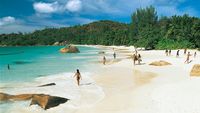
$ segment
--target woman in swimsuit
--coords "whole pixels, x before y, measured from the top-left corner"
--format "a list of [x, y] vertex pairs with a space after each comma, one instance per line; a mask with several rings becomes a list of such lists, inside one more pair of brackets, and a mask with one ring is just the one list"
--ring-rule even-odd
[[77, 71], [74, 76], [75, 78], [76, 76], [77, 83], [79, 87], [80, 84], [80, 79], [82, 79], [81, 75], [79, 71], [79, 69], [77, 69]]

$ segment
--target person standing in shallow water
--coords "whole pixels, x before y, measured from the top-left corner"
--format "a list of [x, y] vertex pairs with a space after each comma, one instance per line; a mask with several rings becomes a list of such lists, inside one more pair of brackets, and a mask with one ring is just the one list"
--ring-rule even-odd
[[116, 53], [114, 51], [113, 56], [115, 60], [116, 58]]
[[76, 76], [77, 83], [79, 87], [80, 84], [80, 79], [82, 79], [79, 69], [78, 68], [74, 76], [75, 78]]
[[106, 62], [106, 57], [104, 55], [103, 59], [103, 63], [105, 66]]
[[9, 71], [10, 69], [10, 65], [8, 63], [7, 68]]

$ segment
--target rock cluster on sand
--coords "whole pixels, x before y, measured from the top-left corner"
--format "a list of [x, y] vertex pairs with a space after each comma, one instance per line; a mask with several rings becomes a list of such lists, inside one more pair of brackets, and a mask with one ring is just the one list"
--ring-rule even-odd
[[61, 48], [60, 51], [62, 53], [79, 53], [80, 52], [78, 48], [72, 45], [70, 45], [67, 47]]
[[191, 76], [200, 76], [200, 64], [195, 64], [192, 69], [190, 73]]
[[162, 66], [171, 65], [171, 63], [161, 60], [159, 61], [155, 61], [149, 64], [149, 65], [158, 66]]
[[70, 99], [60, 97], [47, 95], [43, 94], [25, 94], [15, 95], [11, 95], [3, 93], [0, 93], [0, 101], [22, 101], [29, 100], [33, 99], [32, 100], [30, 105], [34, 105], [36, 104], [40, 106], [42, 108], [46, 110], [47, 109], [58, 106], [59, 105], [68, 101]]
[[55, 46], [63, 46], [67, 44], [67, 41], [62, 41], [60, 42], [56, 42], [52, 45]]

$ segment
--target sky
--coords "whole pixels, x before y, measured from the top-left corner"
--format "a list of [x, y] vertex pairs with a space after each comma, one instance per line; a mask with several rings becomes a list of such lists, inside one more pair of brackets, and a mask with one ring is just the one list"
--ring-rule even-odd
[[80, 25], [89, 23], [100, 20], [112, 20], [126, 23], [130, 23], [131, 19], [131, 14], [139, 8], [144, 8], [148, 6], [152, 5], [156, 8], [158, 16], [167, 16], [188, 14], [191, 16], [200, 17], [200, 0], [0, 0], [0, 34], [4, 33], [21, 32], [33, 32], [34, 30], [43, 29], [49, 27], [53, 27], [57, 28], [62, 27], [66, 27], [76, 25]]

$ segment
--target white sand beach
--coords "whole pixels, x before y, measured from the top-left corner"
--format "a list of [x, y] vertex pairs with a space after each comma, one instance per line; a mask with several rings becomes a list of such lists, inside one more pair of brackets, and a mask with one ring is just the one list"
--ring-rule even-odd
[[[13, 90], [8, 90], [0, 89], [0, 91], [10, 94], [31, 93], [43, 93], [68, 98], [71, 100], [57, 107], [45, 111], [37, 106], [28, 107], [29, 103], [25, 103], [26, 107], [19, 110], [18, 106], [10, 110], [10, 113], [31, 113], [35, 112], [44, 113], [105, 113], [200, 113], [200, 78], [190, 76], [190, 72], [194, 64], [200, 64], [200, 52], [197, 52], [197, 57], [195, 58], [191, 57], [192, 62], [188, 64], [184, 64], [187, 55], [183, 55], [183, 50], [180, 51], [180, 57], [176, 58], [176, 50], [172, 50], [172, 56], [165, 56], [165, 50], [138, 51], [142, 57], [142, 65], [133, 65], [133, 60], [129, 58], [133, 53], [134, 49], [133, 47], [113, 46], [108, 47], [106, 46], [94, 46], [100, 48], [106, 52], [105, 56], [109, 62], [104, 65], [102, 63], [97, 72], [86, 73], [82, 73], [83, 79], [81, 82], [81, 86], [77, 86], [73, 78], [71, 76], [75, 73], [65, 73], [50, 77], [49, 76], [36, 79], [34, 83], [30, 84], [26, 87], [17, 87]], [[149, 64], [154, 61], [158, 61], [163, 60], [171, 63], [173, 65], [158, 67], [160, 66], [150, 66]], [[33, 86], [45, 84], [53, 82], [57, 85], [43, 88], [33, 87]], [[117, 59], [113, 61], [113, 47], [117, 55]], [[188, 50], [193, 54], [195, 50]], [[100, 56], [98, 61], [102, 60]]]
[[[110, 56], [108, 56], [109, 59], [112, 58], [112, 48], [114, 48], [118, 55], [121, 55], [117, 57], [123, 59], [122, 61], [111, 64], [111, 66], [109, 62], [108, 65], [102, 66], [102, 68], [99, 72], [94, 78], [98, 85], [102, 87], [105, 93], [105, 97], [100, 102], [89, 108], [83, 108], [79, 109], [76, 113], [135, 113], [200, 113], [200, 95], [200, 78], [196, 77], [191, 77], [190, 72], [194, 64], [199, 64], [200, 62], [199, 52], [197, 52], [198, 57], [194, 58], [191, 55], [192, 62], [189, 64], [185, 64], [186, 55], [183, 55], [183, 50], [181, 50], [179, 58], [176, 58], [176, 50], [172, 50], [172, 56], [165, 56], [164, 50], [138, 51], [142, 56], [142, 60], [143, 65], [133, 65], [132, 59], [126, 59], [126, 55], [132, 54], [133, 48], [121, 47], [116, 47], [110, 47], [109, 46], [110, 50], [106, 50]], [[148, 65], [153, 61], [157, 61], [159, 60], [163, 60], [171, 63], [172, 65], [160, 67], [152, 66]], [[193, 53], [197, 50], [187, 50]], [[125, 52], [123, 51], [131, 51], [131, 53]], [[116, 51], [117, 49], [120, 51]]]

